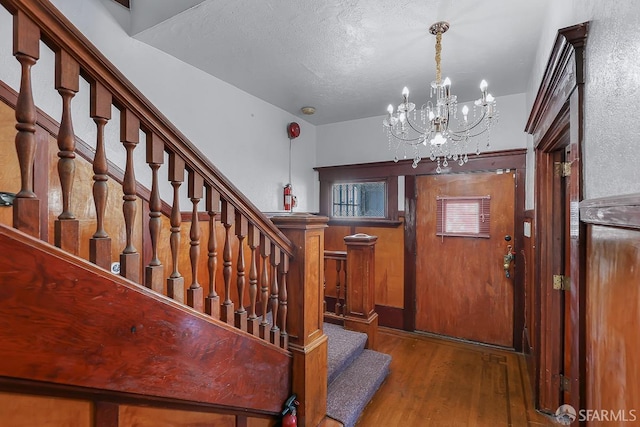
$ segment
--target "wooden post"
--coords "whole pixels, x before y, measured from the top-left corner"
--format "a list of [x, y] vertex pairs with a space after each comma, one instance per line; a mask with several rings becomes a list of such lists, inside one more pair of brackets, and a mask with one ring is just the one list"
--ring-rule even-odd
[[291, 241], [294, 247], [294, 257], [290, 260], [286, 283], [288, 287], [288, 315], [287, 330], [289, 342], [289, 349], [293, 355], [293, 392], [297, 394], [300, 404], [298, 413], [299, 425], [317, 426], [326, 414], [327, 386], [327, 338], [323, 331], [323, 297], [324, 231], [328, 218], [314, 215], [299, 214], [295, 215], [277, 216], [270, 218]]
[[33, 178], [36, 147], [36, 123], [37, 113], [32, 94], [32, 84], [31, 69], [36, 63], [39, 58], [40, 31], [38, 26], [22, 12], [18, 11], [14, 16], [14, 30], [13, 51], [14, 55], [21, 65], [21, 83], [15, 111], [17, 133], [15, 139], [15, 143], [21, 174], [21, 189], [14, 202], [13, 215], [13, 221], [14, 227], [35, 237], [40, 239], [40, 201], [34, 192]]
[[365, 234], [356, 234], [351, 236], [346, 236], [344, 240], [347, 246], [346, 304], [344, 327], [347, 329], [367, 333], [368, 339], [366, 347], [375, 350], [378, 325], [378, 315], [375, 311], [375, 245], [378, 237]]

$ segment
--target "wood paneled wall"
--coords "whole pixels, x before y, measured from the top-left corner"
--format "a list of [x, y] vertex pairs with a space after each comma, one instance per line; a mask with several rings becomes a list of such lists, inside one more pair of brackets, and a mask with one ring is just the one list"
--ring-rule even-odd
[[[0, 417], [3, 427], [59, 427], [63, 426], [84, 427], [104, 427], [95, 417], [95, 403], [89, 400], [60, 398], [56, 397], [0, 392]], [[171, 409], [164, 409], [130, 405], [116, 405], [117, 422], [108, 427], [200, 427], [204, 426], [231, 427], [236, 427], [236, 416], [232, 415]], [[277, 425], [275, 420], [264, 418], [247, 418], [246, 427], [271, 427]]]
[[[376, 310], [379, 315], [379, 324], [385, 326], [402, 327], [402, 311], [404, 307], [404, 257], [403, 253], [404, 243], [404, 218], [400, 217], [401, 225], [380, 227], [360, 226], [330, 225], [325, 231], [325, 250], [346, 251], [344, 240], [345, 236], [362, 233], [379, 237], [375, 246], [375, 262]], [[329, 261], [326, 270], [326, 287], [325, 294], [329, 297], [336, 297], [336, 274], [335, 261]], [[344, 283], [344, 276], [341, 276], [341, 283]]]
[[[586, 326], [586, 346], [584, 357], [586, 362], [585, 409], [612, 411], [625, 415], [627, 420], [637, 421], [640, 417], [640, 333], [640, 235], [640, 194], [633, 195], [583, 201], [580, 205], [580, 218], [586, 225], [587, 242], [586, 255]], [[594, 421], [586, 425], [601, 425]]]
[[[0, 101], [0, 191], [15, 193], [20, 192], [20, 172], [18, 160], [14, 142], [16, 134], [15, 123], [14, 110]], [[0, 207], [0, 223], [13, 226], [12, 211], [11, 207]]]
[[[630, 230], [594, 225], [588, 227], [588, 235], [587, 264], [588, 268], [587, 289], [587, 355], [587, 387], [586, 406], [590, 409], [640, 411], [640, 333], [640, 250], [640, 230]], [[636, 416], [640, 417], [640, 412], [636, 412]]]

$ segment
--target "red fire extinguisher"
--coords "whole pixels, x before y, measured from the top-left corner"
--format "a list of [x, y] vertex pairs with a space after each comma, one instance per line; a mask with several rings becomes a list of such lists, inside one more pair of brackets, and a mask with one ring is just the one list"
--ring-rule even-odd
[[294, 394], [288, 398], [284, 405], [285, 407], [281, 414], [282, 415], [282, 419], [281, 423], [282, 427], [297, 427], [296, 406], [300, 403], [296, 399], [296, 394]]
[[293, 195], [292, 190], [292, 185], [290, 184], [286, 184], [284, 188], [284, 210], [290, 212], [294, 206], [295, 208], [297, 204], [297, 202], [296, 197]]

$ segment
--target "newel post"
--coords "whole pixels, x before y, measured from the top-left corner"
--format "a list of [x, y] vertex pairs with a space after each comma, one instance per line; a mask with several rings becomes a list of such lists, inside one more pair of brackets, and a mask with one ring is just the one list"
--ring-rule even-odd
[[378, 237], [365, 234], [356, 234], [344, 237], [347, 249], [346, 305], [344, 327], [347, 329], [367, 333], [368, 339], [366, 347], [370, 349], [375, 349], [377, 341], [378, 315], [375, 311], [375, 245]]
[[288, 324], [289, 348], [293, 356], [292, 391], [297, 394], [300, 404], [298, 413], [299, 425], [317, 426], [326, 414], [327, 388], [327, 338], [323, 331], [323, 310], [324, 290], [323, 286], [324, 242], [324, 232], [329, 218], [307, 214], [273, 216], [271, 219], [290, 240], [294, 247], [293, 257], [290, 261], [287, 277], [288, 295]]

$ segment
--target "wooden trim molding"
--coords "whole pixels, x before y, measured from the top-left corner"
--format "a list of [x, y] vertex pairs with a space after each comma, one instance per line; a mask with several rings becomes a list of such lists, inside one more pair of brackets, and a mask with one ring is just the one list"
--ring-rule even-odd
[[127, 8], [130, 9], [130, 0], [114, 0], [114, 1]]
[[[554, 411], [562, 401], [580, 409], [585, 396], [584, 378], [586, 374], [585, 351], [585, 240], [584, 226], [579, 223], [577, 208], [582, 198], [582, 159], [584, 84], [584, 50], [588, 29], [588, 22], [559, 30], [525, 129], [533, 137], [536, 157], [536, 182], [535, 233], [535, 275], [540, 297], [535, 334], [535, 381], [538, 409]], [[557, 293], [550, 292], [553, 274], [564, 274], [571, 277], [571, 288], [578, 290], [567, 294], [566, 300]], [[564, 179], [555, 174], [555, 163], [566, 161], [571, 167], [571, 175]], [[560, 392], [559, 376], [562, 372], [571, 382], [571, 391]], [[569, 192], [565, 194], [563, 179], [569, 180]], [[564, 206], [572, 212], [565, 217], [561, 211]], [[560, 326], [564, 323], [569, 332], [565, 337]], [[571, 231], [570, 240], [565, 233], [566, 229]], [[566, 307], [566, 313], [562, 318], [562, 307]]]
[[585, 223], [624, 228], [640, 229], [640, 193], [628, 195], [584, 200], [580, 204], [580, 220]]
[[561, 110], [577, 84], [584, 84], [584, 71], [582, 66], [577, 67], [575, 57], [576, 50], [585, 46], [587, 34], [588, 23], [584, 23], [559, 30], [557, 37], [528, 120], [525, 128], [526, 132], [534, 136], [534, 141], [538, 142], [560, 115]]
[[[416, 168], [412, 167], [412, 160], [389, 161], [319, 167], [314, 168], [319, 174], [319, 182], [336, 182], [341, 180], [368, 179], [395, 176], [410, 176], [432, 174], [436, 174], [437, 163], [425, 159], [419, 163]], [[486, 170], [526, 168], [526, 148], [492, 152], [488, 152], [470, 156], [468, 162], [462, 166], [457, 166], [443, 169], [442, 174], [453, 172], [459, 173]]]

